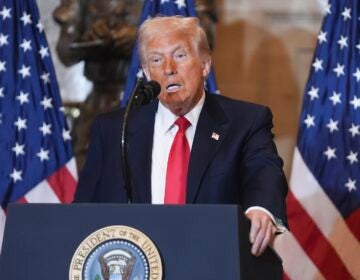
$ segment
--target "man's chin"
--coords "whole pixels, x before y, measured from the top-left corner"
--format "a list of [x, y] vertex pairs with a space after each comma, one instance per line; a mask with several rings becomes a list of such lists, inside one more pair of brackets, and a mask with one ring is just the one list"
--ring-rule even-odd
[[184, 115], [190, 110], [186, 109], [189, 107], [187, 106], [186, 106], [182, 103], [169, 103], [164, 106], [166, 107], [174, 114], [180, 116], [180, 115]]
[[166, 93], [166, 95], [164, 96], [159, 96], [159, 99], [161, 103], [173, 113], [176, 115], [182, 115], [186, 114], [189, 110], [189, 104], [188, 100], [181, 99], [179, 95], [180, 94], [172, 93]]

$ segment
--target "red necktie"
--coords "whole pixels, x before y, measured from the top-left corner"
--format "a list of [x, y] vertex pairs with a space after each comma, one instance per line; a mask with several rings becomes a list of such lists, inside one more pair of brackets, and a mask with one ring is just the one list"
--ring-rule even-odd
[[185, 204], [186, 200], [186, 191], [187, 177], [188, 167], [190, 155], [190, 148], [186, 136], [186, 130], [191, 124], [185, 117], [181, 116], [174, 122], [179, 128], [176, 134], [173, 142], [171, 148], [168, 159], [166, 179], [165, 194], [164, 204]]

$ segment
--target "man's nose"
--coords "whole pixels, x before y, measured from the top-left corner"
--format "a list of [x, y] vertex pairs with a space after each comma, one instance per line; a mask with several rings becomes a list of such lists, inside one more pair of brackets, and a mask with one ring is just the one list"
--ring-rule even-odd
[[172, 75], [176, 74], [176, 64], [174, 60], [172, 59], [166, 59], [165, 62], [165, 67], [164, 72], [165, 70], [165, 75]]

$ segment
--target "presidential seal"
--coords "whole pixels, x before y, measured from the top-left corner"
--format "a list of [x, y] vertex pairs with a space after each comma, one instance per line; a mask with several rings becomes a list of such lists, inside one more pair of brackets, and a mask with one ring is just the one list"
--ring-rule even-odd
[[154, 243], [143, 233], [133, 228], [125, 226], [109, 226], [92, 233], [78, 247], [71, 261], [69, 276], [69, 280], [162, 280], [162, 264], [160, 255]]

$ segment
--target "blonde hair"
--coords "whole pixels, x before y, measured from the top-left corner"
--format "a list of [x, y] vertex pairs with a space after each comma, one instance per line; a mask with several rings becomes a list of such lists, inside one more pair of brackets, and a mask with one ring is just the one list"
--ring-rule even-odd
[[159, 16], [147, 20], [143, 22], [138, 31], [139, 54], [142, 65], [146, 62], [146, 42], [151, 39], [156, 37], [161, 34], [162, 35], [176, 32], [185, 34], [189, 36], [197, 47], [198, 51], [201, 56], [210, 56], [211, 52], [205, 31], [203, 29], [199, 24], [199, 19], [195, 17], [170, 16]]

